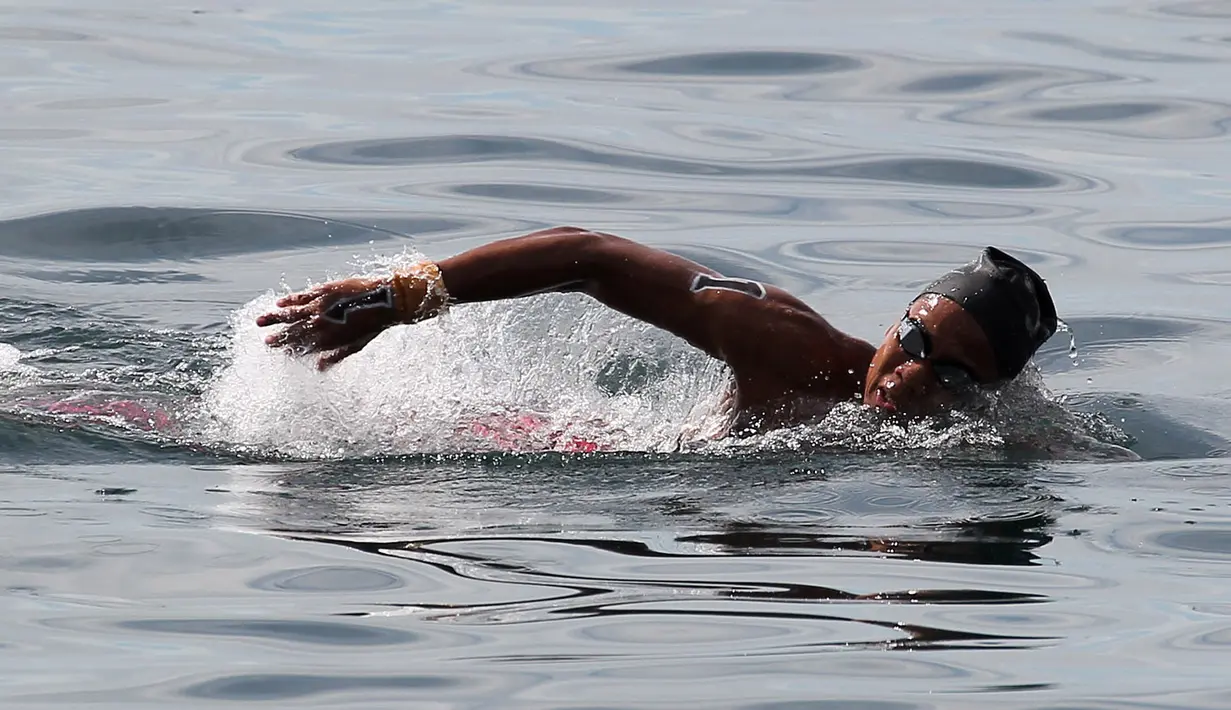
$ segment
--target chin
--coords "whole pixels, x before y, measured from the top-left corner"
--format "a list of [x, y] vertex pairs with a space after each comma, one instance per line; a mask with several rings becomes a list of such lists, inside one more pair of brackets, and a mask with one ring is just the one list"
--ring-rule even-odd
[[902, 418], [913, 418], [942, 413], [951, 408], [944, 403], [933, 401], [922, 402], [918, 401], [895, 401], [886, 396], [881, 388], [877, 387], [866, 393], [863, 399], [864, 404], [882, 412]]
[[892, 413], [897, 413], [902, 409], [899, 405], [891, 400], [886, 394], [884, 387], [878, 385], [865, 392], [863, 399], [864, 404], [885, 412]]

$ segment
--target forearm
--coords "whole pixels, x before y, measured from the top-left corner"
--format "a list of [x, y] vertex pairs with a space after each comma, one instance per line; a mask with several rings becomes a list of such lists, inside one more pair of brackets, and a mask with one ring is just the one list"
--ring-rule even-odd
[[452, 302], [462, 303], [508, 299], [566, 288], [588, 280], [593, 269], [593, 234], [576, 231], [551, 230], [490, 243], [437, 262]]
[[686, 290], [691, 277], [697, 273], [714, 274], [711, 270], [678, 256], [611, 235], [564, 227], [494, 242], [437, 262], [452, 302], [461, 303], [509, 299], [546, 292], [580, 291], [605, 301], [612, 299], [618, 302], [607, 304], [617, 308], [628, 290]]
[[690, 287], [697, 274], [717, 275], [711, 270], [685, 258], [615, 236], [565, 226], [491, 243], [437, 262], [450, 302], [461, 303], [507, 299], [548, 292], [584, 292], [617, 311], [673, 332], [710, 351], [702, 324], [698, 321]]

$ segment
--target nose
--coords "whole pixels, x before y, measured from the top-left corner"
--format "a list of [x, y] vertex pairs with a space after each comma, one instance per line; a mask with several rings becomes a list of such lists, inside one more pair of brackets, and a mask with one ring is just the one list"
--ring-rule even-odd
[[924, 362], [911, 359], [896, 366], [893, 371], [897, 377], [903, 390], [913, 393], [921, 393], [928, 388], [928, 367]]
[[912, 359], [908, 359], [894, 367], [894, 373], [904, 379], [915, 372], [924, 368], [923, 362]]

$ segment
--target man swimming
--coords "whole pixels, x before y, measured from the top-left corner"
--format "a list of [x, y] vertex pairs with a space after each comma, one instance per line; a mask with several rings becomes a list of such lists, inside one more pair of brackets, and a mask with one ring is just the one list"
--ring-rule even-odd
[[837, 330], [809, 306], [780, 288], [744, 279], [730, 278], [679, 256], [613, 235], [571, 227], [558, 227], [484, 245], [435, 263], [425, 261], [384, 278], [351, 278], [331, 282], [278, 299], [277, 310], [258, 317], [258, 326], [287, 325], [266, 338], [266, 344], [298, 354], [314, 354], [322, 371], [359, 351], [388, 327], [430, 319], [454, 304], [510, 299], [551, 292], [581, 292], [616, 310], [675, 334], [730, 367], [737, 428], [786, 426], [822, 413], [838, 401], [861, 397], [863, 403], [892, 413], [922, 415], [958, 405], [980, 390], [992, 390], [1014, 379], [1057, 327], [1056, 311], [1044, 281], [1024, 263], [989, 246], [975, 260], [942, 276], [911, 301], [901, 319], [888, 329], [879, 347]]

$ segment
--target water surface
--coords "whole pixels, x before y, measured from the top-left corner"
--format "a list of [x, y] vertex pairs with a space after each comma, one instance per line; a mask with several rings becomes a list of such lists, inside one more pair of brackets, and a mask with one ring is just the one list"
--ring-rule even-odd
[[[0, 645], [0, 694], [7, 707], [220, 706], [606, 708], [1224, 708], [1231, 704], [1229, 397], [1231, 250], [1226, 9], [1217, 3], [1095, 3], [1076, 8], [1002, 2], [826, 8], [791, 1], [593, 7], [554, 3], [285, 3], [174, 7], [128, 1], [0, 7], [2, 198], [0, 202], [0, 605], [10, 626]], [[726, 373], [676, 341], [568, 295], [457, 309], [441, 320], [391, 332], [327, 376], [264, 349], [250, 318], [282, 290], [424, 254], [435, 259], [504, 236], [566, 222], [616, 232], [794, 292], [853, 335], [876, 340], [920, 286], [990, 243], [1019, 255], [1046, 276], [1077, 346], [1060, 333], [1039, 352], [1034, 369], [991, 416], [893, 427], [850, 407], [821, 423], [742, 441], [710, 442]], [[509, 445], [490, 425], [525, 415], [545, 424]], [[571, 453], [574, 438], [601, 443], [599, 453]]]

